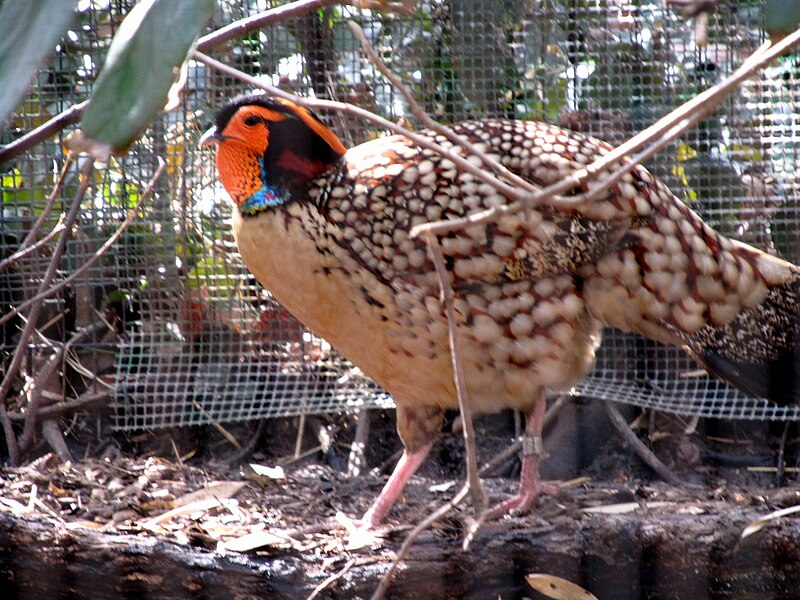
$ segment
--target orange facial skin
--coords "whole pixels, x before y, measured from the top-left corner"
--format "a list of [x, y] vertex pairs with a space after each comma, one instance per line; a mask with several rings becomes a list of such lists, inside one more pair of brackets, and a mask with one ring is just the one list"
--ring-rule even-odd
[[230, 119], [222, 131], [210, 136], [217, 145], [217, 162], [220, 179], [233, 201], [247, 212], [247, 202], [263, 191], [269, 198], [256, 199], [257, 206], [278, 204], [273, 197], [281, 193], [276, 189], [271, 189], [282, 173], [290, 173], [293, 178], [307, 181], [323, 172], [329, 165], [323, 161], [299, 153], [290, 148], [283, 149], [273, 165], [281, 173], [268, 173], [264, 163], [270, 140], [270, 130], [275, 124], [294, 120], [298, 127], [305, 126], [321, 138], [338, 154], [344, 154], [346, 149], [332, 131], [326, 127], [306, 109], [284, 100], [281, 105], [286, 107], [287, 113], [257, 105], [242, 106]]
[[269, 131], [268, 122], [286, 119], [284, 115], [258, 106], [249, 106], [244, 108], [232, 118], [223, 132], [218, 133], [217, 154], [217, 162], [220, 180], [235, 203], [240, 206], [264, 186], [261, 163], [269, 142]]

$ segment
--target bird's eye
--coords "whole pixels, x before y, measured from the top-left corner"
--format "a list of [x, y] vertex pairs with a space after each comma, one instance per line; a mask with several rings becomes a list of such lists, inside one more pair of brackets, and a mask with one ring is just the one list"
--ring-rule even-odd
[[253, 126], [260, 122], [261, 121], [260, 117], [259, 117], [255, 115], [252, 115], [247, 117], [244, 121], [245, 125], [249, 126]]

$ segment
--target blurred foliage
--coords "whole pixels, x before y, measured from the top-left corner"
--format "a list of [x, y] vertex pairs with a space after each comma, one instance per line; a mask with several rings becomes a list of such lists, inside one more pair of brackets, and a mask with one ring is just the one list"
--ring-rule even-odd
[[800, 3], [796, 0], [764, 0], [764, 25], [766, 30], [770, 35], [775, 42], [800, 27]]
[[15, 107], [28, 88], [34, 73], [38, 66], [52, 51], [73, 19], [76, 0], [28, 0], [23, 2], [19, 1], [7, 1], [0, 4], [0, 91], [0, 120], [5, 119], [6, 115]]

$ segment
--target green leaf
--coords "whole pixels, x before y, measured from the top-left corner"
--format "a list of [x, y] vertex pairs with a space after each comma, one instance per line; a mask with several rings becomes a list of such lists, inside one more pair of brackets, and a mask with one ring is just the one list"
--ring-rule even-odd
[[17, 188], [22, 187], [23, 183], [23, 179], [20, 170], [15, 168], [10, 171], [2, 175], [2, 188], [7, 189], [13, 189]]
[[27, 90], [38, 66], [53, 50], [69, 26], [75, 14], [76, 0], [7, 0], [0, 5], [0, 121], [4, 120], [7, 115], [17, 106]]
[[796, 0], [765, 0], [764, 9], [764, 22], [765, 28], [773, 38], [777, 37], [779, 39], [792, 32], [800, 26], [800, 3]]
[[134, 142], [155, 116], [166, 104], [169, 92], [202, 26], [213, 12], [216, 0], [144, 0], [135, 6], [122, 23], [109, 48], [105, 64], [98, 78], [89, 103], [82, 117], [81, 128], [85, 135], [109, 147], [115, 152], [123, 151]]
[[237, 283], [237, 278], [235, 273], [223, 259], [217, 256], [203, 257], [187, 274], [188, 288], [198, 288], [210, 286], [217, 288], [217, 293], [226, 296], [233, 291]]

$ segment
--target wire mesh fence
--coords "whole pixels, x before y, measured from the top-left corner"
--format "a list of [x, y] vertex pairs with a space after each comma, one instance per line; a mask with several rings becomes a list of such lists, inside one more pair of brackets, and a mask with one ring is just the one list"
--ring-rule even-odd
[[[279, 306], [249, 275], [238, 257], [229, 228], [230, 210], [216, 178], [211, 155], [198, 149], [196, 140], [226, 99], [248, 90], [242, 83], [191, 61], [180, 106], [161, 118], [126, 155], [96, 172], [56, 278], [63, 278], [88, 261], [137, 201], [160, 156], [167, 162], [167, 175], [115, 246], [47, 305], [48, 325], [28, 351], [26, 374], [35, 375], [48, 340], [67, 340], [73, 332], [91, 327], [68, 356], [61, 385], [68, 398], [103, 385], [111, 389], [114, 426], [119, 429], [154, 428], [391, 405], [391, 398]], [[409, 16], [334, 6], [267, 27], [211, 51], [217, 59], [299, 94], [347, 101], [396, 120], [411, 118], [399, 94], [363, 57], [346, 21], [357, 20], [389, 67], [402, 77], [428, 113], [444, 122], [491, 116], [544, 120], [619, 143], [733, 70], [763, 40], [759, 2], [724, 4], [710, 20], [708, 45], [696, 47], [692, 26], [659, 3], [460, 0], [422, 1]], [[789, 56], [743, 86], [716, 114], [685, 134], [648, 167], [718, 230], [793, 261], [800, 259], [797, 171], [798, 60]], [[608, 329], [594, 371], [571, 393], [626, 402], [681, 414], [754, 419], [794, 419], [798, 409], [779, 407], [751, 398], [706, 375], [681, 351]], [[79, 2], [78, 17], [52, 62], [39, 71], [30, 95], [4, 127], [3, 144], [87, 97], [112, 35], [134, 2]], [[46, 213], [47, 196], [64, 162], [65, 131], [2, 166], [1, 256], [10, 256], [38, 217]], [[45, 249], [0, 274], [3, 311], [34, 295], [50, 260]], [[322, 115], [350, 147], [381, 133], [341, 113]], [[268, 8], [263, 0], [222, 0], [209, 30]], [[71, 166], [52, 215], [69, 208], [81, 163]], [[3, 327], [3, 363], [8, 364], [21, 321], [14, 319]]]

